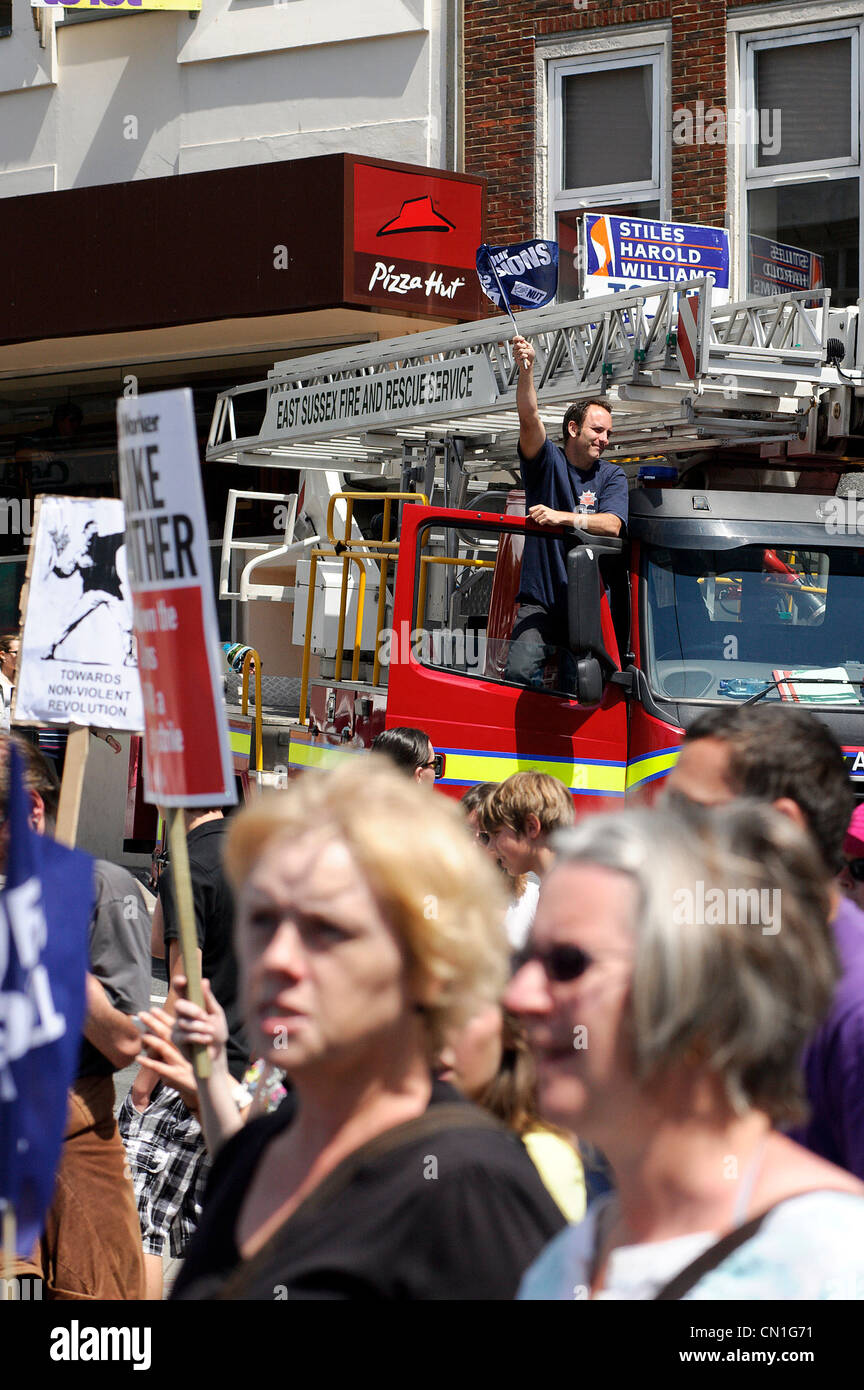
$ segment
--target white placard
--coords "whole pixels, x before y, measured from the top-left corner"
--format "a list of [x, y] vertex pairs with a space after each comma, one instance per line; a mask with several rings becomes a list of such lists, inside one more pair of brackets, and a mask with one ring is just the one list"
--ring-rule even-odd
[[118, 399], [117, 410], [121, 488], [126, 509], [129, 573], [140, 667], [145, 727], [145, 799], [164, 807], [219, 805], [237, 800], [217, 655], [220, 645], [191, 391], [184, 389]]
[[140, 732], [144, 726], [141, 692], [133, 639], [131, 597], [126, 566], [123, 503], [117, 500], [46, 496], [40, 498], [31, 544], [29, 587], [12, 714], [13, 723], [80, 725], [129, 732]]

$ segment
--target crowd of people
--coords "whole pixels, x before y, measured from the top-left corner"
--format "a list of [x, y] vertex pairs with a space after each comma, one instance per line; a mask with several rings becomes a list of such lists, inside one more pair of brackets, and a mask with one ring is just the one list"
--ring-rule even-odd
[[[152, 921], [134, 879], [116, 866], [98, 864], [84, 1037], [54, 1201], [41, 1242], [20, 1271], [43, 1280], [50, 1298], [162, 1298], [163, 1255], [182, 1258], [173, 1299], [860, 1299], [864, 1285], [864, 955], [864, 828], [835, 739], [807, 710], [759, 704], [705, 715], [692, 728], [657, 803], [575, 821], [573, 799], [558, 779], [531, 771], [466, 791], [462, 803], [434, 792], [436, 751], [422, 730], [389, 729], [370, 754], [257, 799], [227, 820], [218, 807], [187, 814], [187, 836], [205, 1005], [190, 1002], [178, 942], [172, 866], [162, 876]], [[23, 754], [33, 829], [53, 833], [58, 778], [37, 748], [13, 735]], [[150, 955], [167, 955], [170, 993], [162, 1008], [148, 1008]], [[136, 1057], [141, 1066], [114, 1122], [112, 1074]], [[191, 1060], [197, 1048], [208, 1050], [211, 1076], [199, 1080]]]
[[[18, 1269], [58, 1299], [162, 1299], [165, 1255], [183, 1260], [170, 1296], [177, 1300], [286, 1299], [859, 1299], [864, 1297], [864, 806], [856, 807], [842, 751], [827, 728], [806, 710], [776, 700], [709, 711], [688, 727], [681, 752], [654, 804], [577, 819], [578, 801], [560, 779], [532, 769], [465, 790], [461, 803], [434, 790], [443, 762], [425, 730], [392, 727], [329, 774], [308, 774], [226, 818], [217, 805], [185, 813], [203, 1004], [190, 999], [180, 940], [174, 866], [163, 867], [152, 914], [127, 871], [97, 861], [82, 1044], [53, 1202], [40, 1242]], [[532, 686], [557, 648], [561, 689], [571, 681], [563, 526], [612, 538], [627, 532], [627, 484], [621, 467], [601, 460], [611, 427], [611, 404], [600, 397], [567, 410], [561, 449], [547, 438], [533, 385], [534, 348], [517, 335], [519, 444], [527, 513], [535, 528], [555, 527], [548, 545], [528, 530], [506, 679]], [[7, 785], [10, 743], [22, 753], [33, 830], [54, 833], [61, 749], [0, 732], [0, 795]], [[19, 640], [0, 638], [0, 703], [7, 727]], [[149, 1007], [151, 958], [165, 958], [170, 989], [162, 1007]], [[135, 1059], [140, 1066], [114, 1120], [114, 1074]]]

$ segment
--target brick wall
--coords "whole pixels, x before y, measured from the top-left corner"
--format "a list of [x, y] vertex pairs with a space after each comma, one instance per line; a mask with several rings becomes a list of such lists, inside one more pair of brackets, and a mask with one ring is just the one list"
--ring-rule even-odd
[[[535, 36], [576, 34], [611, 26], [625, 31], [627, 25], [671, 22], [671, 53], [670, 72], [672, 109], [704, 100], [705, 106], [726, 107], [726, 9], [738, 9], [754, 0], [652, 0], [648, 3], [601, 4], [598, 0], [588, 0], [587, 9], [574, 10], [573, 0], [465, 0], [466, 172], [485, 175], [489, 181], [489, 239], [505, 241], [532, 236], [535, 226], [534, 142], [535, 138], [534, 83]], [[726, 206], [726, 151], [724, 146], [704, 144], [671, 148], [671, 219], [723, 225]]]

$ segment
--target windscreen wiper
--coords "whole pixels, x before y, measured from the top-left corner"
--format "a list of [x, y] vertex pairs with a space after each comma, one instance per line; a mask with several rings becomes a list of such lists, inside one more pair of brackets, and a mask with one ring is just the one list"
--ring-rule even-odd
[[[754, 695], [743, 701], [741, 708], [748, 706], [762, 699], [767, 693], [783, 684], [827, 684], [836, 685], [840, 683], [834, 678], [802, 677], [787, 675], [779, 679], [776, 679]], [[849, 681], [850, 686], [853, 686], [853, 682]]]

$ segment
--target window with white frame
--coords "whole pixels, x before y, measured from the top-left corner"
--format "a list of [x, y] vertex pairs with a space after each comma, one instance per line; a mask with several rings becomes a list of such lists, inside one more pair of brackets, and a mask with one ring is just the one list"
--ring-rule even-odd
[[631, 54], [617, 53], [550, 60], [547, 73], [549, 104], [549, 200], [551, 232], [561, 248], [559, 302], [576, 298], [580, 289], [577, 256], [581, 219], [589, 211], [659, 219], [663, 200], [662, 104], [664, 88], [663, 53], [660, 47]]
[[859, 124], [860, 24], [843, 23], [806, 30], [789, 30], [742, 37], [744, 107], [738, 114], [740, 140], [746, 149], [745, 235], [743, 241], [747, 294], [761, 294], [826, 285], [832, 290], [832, 305], [842, 306], [856, 302], [860, 291], [860, 254], [861, 157]]

